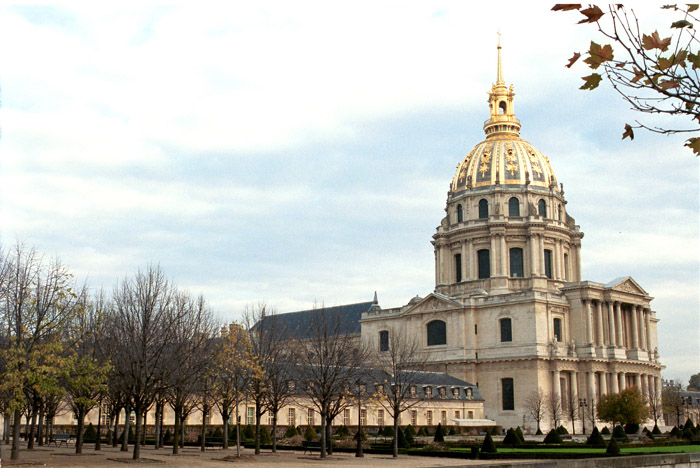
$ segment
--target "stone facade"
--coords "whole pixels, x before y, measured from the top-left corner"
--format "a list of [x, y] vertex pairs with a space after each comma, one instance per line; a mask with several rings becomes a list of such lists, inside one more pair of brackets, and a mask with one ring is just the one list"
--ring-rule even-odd
[[560, 398], [564, 409], [584, 398], [590, 408], [602, 395], [635, 386], [646, 396], [660, 395], [661, 387], [657, 334], [657, 317], [650, 305], [652, 297], [630, 277], [619, 278], [605, 284], [581, 280], [581, 241], [583, 233], [568, 212], [563, 190], [547, 158], [519, 135], [521, 125], [513, 110], [513, 86], [507, 87], [503, 79], [499, 44], [497, 81], [489, 94], [490, 119], [483, 124], [486, 137], [459, 164], [448, 193], [445, 214], [432, 239], [435, 255], [435, 291], [424, 298], [416, 297], [403, 307], [384, 309], [376, 307], [362, 315], [362, 339], [377, 346], [380, 332], [399, 332], [420, 338], [433, 368], [478, 385], [485, 402], [485, 416], [506, 427], [519, 425], [534, 429], [534, 421], [528, 418], [526, 399], [538, 391]]

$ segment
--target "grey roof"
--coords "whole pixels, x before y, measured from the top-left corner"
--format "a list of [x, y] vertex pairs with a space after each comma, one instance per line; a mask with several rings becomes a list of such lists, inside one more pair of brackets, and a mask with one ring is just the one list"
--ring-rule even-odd
[[359, 321], [363, 312], [367, 312], [373, 304], [373, 301], [359, 303], [313, 309], [267, 316], [261, 320], [266, 321], [270, 320], [274, 321], [274, 326], [284, 330], [287, 339], [307, 339], [312, 337], [313, 325], [324, 316], [333, 330], [342, 335], [360, 335], [361, 329]]
[[607, 288], [611, 288], [617, 285], [630, 278], [632, 278], [629, 276], [625, 276], [623, 277], [618, 277], [605, 284], [606, 289]]

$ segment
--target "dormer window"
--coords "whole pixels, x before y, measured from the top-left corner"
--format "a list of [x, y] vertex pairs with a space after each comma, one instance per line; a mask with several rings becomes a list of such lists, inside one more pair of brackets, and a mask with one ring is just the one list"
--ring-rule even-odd
[[425, 397], [428, 398], [432, 398], [432, 389], [430, 386], [426, 386], [424, 389], [425, 393]]
[[473, 397], [473, 389], [471, 388], [467, 388], [466, 391], [466, 396], [468, 399], [472, 399]]
[[459, 388], [454, 388], [453, 387], [452, 392], [454, 398], [459, 398], [460, 393]]
[[411, 386], [410, 389], [410, 396], [412, 397], [416, 397], [417, 393], [417, 389], [416, 386]]
[[444, 387], [440, 387], [439, 390], [439, 394], [441, 398], [445, 398], [446, 396], [446, 388]]
[[290, 391], [294, 391], [295, 389], [295, 382], [293, 380], [289, 380], [287, 383], [288, 388]]

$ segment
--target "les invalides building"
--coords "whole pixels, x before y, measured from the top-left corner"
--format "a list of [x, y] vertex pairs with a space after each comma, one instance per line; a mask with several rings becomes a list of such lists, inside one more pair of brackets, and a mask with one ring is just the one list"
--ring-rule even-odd
[[647, 397], [660, 396], [661, 384], [657, 336], [657, 318], [649, 303], [653, 298], [631, 277], [620, 277], [605, 284], [581, 279], [581, 231], [568, 209], [563, 190], [547, 157], [520, 136], [521, 122], [515, 117], [513, 86], [508, 87], [503, 78], [499, 44], [497, 79], [489, 94], [489, 118], [484, 124], [485, 139], [476, 145], [458, 165], [447, 196], [446, 213], [432, 239], [435, 255], [435, 291], [425, 297], [416, 297], [400, 308], [382, 309], [376, 302], [360, 318], [362, 340], [383, 349], [391, 333], [399, 332], [419, 338], [433, 370], [446, 373], [477, 385], [484, 400], [484, 416], [506, 427], [519, 425], [534, 429], [534, 423], [527, 413], [527, 398], [539, 391], [559, 397], [564, 408], [585, 399], [589, 409], [602, 395], [635, 386]]

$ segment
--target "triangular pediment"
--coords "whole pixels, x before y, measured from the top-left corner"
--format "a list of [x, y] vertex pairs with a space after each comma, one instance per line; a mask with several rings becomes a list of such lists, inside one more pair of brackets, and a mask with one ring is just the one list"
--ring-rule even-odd
[[620, 278], [617, 278], [606, 285], [606, 288], [618, 291], [627, 293], [647, 296], [648, 294], [633, 278], [629, 277], [624, 277]]
[[462, 305], [460, 303], [441, 294], [431, 293], [417, 303], [409, 305], [408, 309], [406, 309], [405, 313], [420, 313], [438, 310], [453, 309]]

